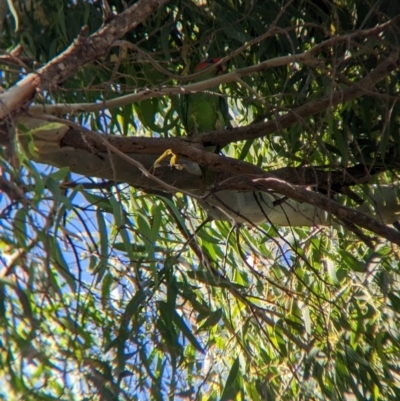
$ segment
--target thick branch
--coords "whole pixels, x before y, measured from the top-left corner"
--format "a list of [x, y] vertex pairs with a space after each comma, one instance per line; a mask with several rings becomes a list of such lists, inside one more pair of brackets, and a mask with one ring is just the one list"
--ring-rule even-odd
[[141, 0], [111, 20], [99, 30], [87, 38], [85, 31], [62, 53], [47, 64], [36, 73], [31, 73], [15, 85], [9, 90], [0, 96], [0, 119], [22, 107], [33, 98], [38, 89], [49, 89], [58, 84], [63, 82], [85, 64], [100, 57], [108, 52], [115, 40], [120, 38], [152, 14], [169, 0]]
[[[254, 174], [282, 179], [295, 185], [316, 186], [329, 192], [329, 188], [355, 185], [368, 182], [371, 176], [381, 171], [375, 170], [371, 171], [365, 166], [359, 165], [346, 169], [332, 171], [316, 167], [287, 167], [267, 172], [253, 164], [226, 156], [222, 156], [206, 151], [192, 142], [190, 137], [185, 140], [178, 138], [131, 138], [112, 136], [108, 136], [107, 141], [121, 152], [154, 155], [160, 155], [168, 149], [193, 161], [221, 173], [221, 177], [249, 174]], [[68, 146], [78, 149], [83, 149], [89, 152], [97, 151], [103, 153], [107, 152], [106, 146], [99, 140], [99, 136], [80, 132], [72, 128], [65, 135], [61, 142], [61, 146]]]
[[[365, 182], [370, 173], [361, 166], [355, 166], [345, 173], [341, 172], [331, 173], [311, 168], [300, 169], [298, 174], [287, 168], [268, 173], [250, 164], [226, 157], [215, 155], [181, 141], [177, 144], [192, 155], [216, 160], [228, 171], [227, 165], [237, 170], [236, 177], [232, 178], [232, 173], [220, 175], [216, 184], [218, 192], [210, 204], [218, 208], [228, 205], [225, 209], [228, 213], [232, 212], [235, 220], [242, 221], [251, 221], [257, 224], [267, 221], [274, 224], [293, 225], [331, 224], [327, 215], [322, 214], [317, 210], [331, 212], [347, 224], [351, 222], [362, 227], [369, 229], [392, 240], [391, 231], [387, 232], [384, 225], [359, 213], [343, 207], [338, 203], [332, 203], [329, 198], [291, 185], [281, 179], [298, 181], [319, 179], [327, 178], [344, 179], [349, 186], [354, 182]], [[156, 169], [156, 180], [148, 174], [156, 156], [127, 153], [118, 149], [118, 139], [125, 139], [105, 135], [101, 136], [90, 131], [79, 133], [81, 147], [65, 146], [65, 140], [72, 130], [63, 124], [44, 124], [31, 130], [38, 161], [60, 167], [68, 166], [73, 171], [86, 176], [106, 178], [118, 182], [125, 182], [135, 186], [165, 190], [166, 185], [159, 185], [161, 180], [186, 193], [188, 188], [196, 199], [205, 194], [207, 190], [201, 177], [202, 173], [196, 163], [183, 160], [184, 170], [170, 169], [167, 165]], [[399, 209], [398, 199], [394, 188], [385, 188], [383, 192], [374, 195], [370, 198], [373, 206], [371, 210], [363, 205], [362, 210], [369, 214], [375, 214], [384, 221], [390, 223], [396, 220]], [[283, 200], [268, 192], [271, 189], [296, 201], [274, 202]], [[250, 176], [240, 171], [241, 167], [257, 173]], [[226, 214], [222, 214], [217, 210], [216, 218], [226, 218]], [[26, 141], [24, 134], [20, 133], [20, 138], [22, 145]]]
[[232, 180], [226, 180], [220, 188], [215, 188], [224, 190], [230, 188], [230, 181], [236, 189], [239, 180], [242, 186], [255, 191], [262, 191], [273, 190], [279, 193], [297, 201], [307, 203], [334, 215], [340, 220], [345, 223], [350, 222], [377, 234], [399, 245], [400, 245], [400, 232], [390, 227], [363, 213], [345, 206], [325, 196], [298, 186], [292, 186], [291, 184], [275, 178], [264, 178], [248, 176], [236, 177]]

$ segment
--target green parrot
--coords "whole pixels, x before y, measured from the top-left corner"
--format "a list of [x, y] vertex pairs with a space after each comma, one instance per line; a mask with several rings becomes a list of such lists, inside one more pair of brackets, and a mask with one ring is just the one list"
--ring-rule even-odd
[[[188, 136], [215, 130], [223, 129], [230, 125], [230, 118], [228, 106], [225, 98], [222, 96], [213, 95], [212, 92], [219, 93], [218, 87], [214, 87], [202, 92], [195, 93], [183, 96], [181, 104], [182, 110], [182, 120]], [[215, 178], [215, 171], [204, 167], [200, 166], [204, 183], [209, 188], [214, 182]], [[201, 80], [205, 80], [210, 79], [220, 74], [226, 70], [226, 66], [222, 64], [215, 68], [211, 68], [209, 73], [201, 76]], [[222, 59], [218, 58], [211, 58], [200, 62], [195, 69], [196, 73], [217, 63]], [[205, 149], [211, 152], [219, 153], [220, 147], [212, 146]]]
[[[184, 126], [188, 136], [224, 128], [230, 125], [230, 118], [228, 106], [225, 98], [222, 96], [213, 95], [212, 92], [219, 93], [218, 87], [201, 92], [185, 95], [180, 97], [180, 117]], [[171, 156], [170, 165], [180, 169], [183, 167], [176, 163], [177, 156], [171, 150], [167, 150], [154, 162], [153, 169], [159, 165], [165, 158]], [[218, 58], [212, 58], [200, 62], [195, 69], [195, 73], [218, 63], [222, 59]], [[209, 74], [205, 74], [200, 77], [201, 80], [211, 79], [226, 70], [226, 66], [222, 64], [217, 67], [210, 70]], [[203, 177], [207, 186], [211, 185], [213, 181], [214, 173], [211, 169], [202, 169]], [[219, 152], [218, 147], [207, 147], [207, 150], [213, 152]]]
[[[228, 126], [230, 122], [228, 107], [225, 97], [213, 95], [211, 92], [219, 93], [218, 86], [202, 92], [185, 95], [182, 99], [182, 120], [188, 135], [194, 135], [200, 133], [224, 128]], [[210, 70], [209, 74], [201, 75], [201, 80], [206, 80], [214, 77], [226, 70], [226, 66], [222, 64], [215, 68]], [[219, 62], [221, 58], [212, 58], [200, 62], [195, 69], [196, 73]]]

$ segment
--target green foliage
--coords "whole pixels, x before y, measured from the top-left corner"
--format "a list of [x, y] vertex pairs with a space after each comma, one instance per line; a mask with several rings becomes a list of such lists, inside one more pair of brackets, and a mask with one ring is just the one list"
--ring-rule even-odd
[[[397, 400], [400, 396], [399, 362], [400, 254], [397, 246], [380, 239], [373, 250], [345, 227], [287, 228], [263, 224], [257, 227], [215, 221], [202, 226], [206, 214], [187, 196], [154, 195], [121, 183], [101, 182], [94, 177], [78, 177], [65, 168], [57, 169], [31, 162], [20, 148], [13, 168], [5, 148], [0, 155], [2, 176], [24, 192], [23, 200], [2, 189], [0, 229], [0, 396], [8, 399], [51, 400], [97, 399], [102, 400], [163, 399], [228, 400], [345, 400], [349, 393], [358, 400]], [[400, 14], [399, 1], [373, 3], [364, 0], [326, 1], [302, 0], [289, 1], [203, 0], [174, 0], [124, 37], [177, 77], [187, 75], [203, 57], [229, 56], [228, 69], [239, 69], [284, 56], [302, 53], [332, 36], [346, 34], [373, 27]], [[368, 163], [389, 169], [379, 181], [394, 182], [399, 148], [399, 70], [394, 70], [361, 98], [346, 102], [261, 139], [233, 143], [224, 149], [224, 154], [270, 169], [281, 166], [311, 165], [332, 168]], [[324, 49], [318, 55], [320, 62], [313, 67], [295, 63], [257, 72], [221, 87], [237, 126], [245, 126], [254, 121], [271, 120], [294, 108], [353, 85], [400, 47], [398, 26], [379, 35], [352, 39]], [[5, 16], [0, 45], [3, 52], [22, 45], [21, 63], [4, 62], [0, 76], [5, 89], [11, 87], [21, 76], [45, 64], [71, 44], [86, 24], [91, 34], [103, 24], [100, 2], [60, 0], [24, 2], [18, 10], [20, 30], [10, 12]], [[85, 66], [61, 86], [45, 94], [37, 102], [80, 103], [100, 102], [147, 88], [186, 83], [164, 75], [139, 52], [115, 47], [108, 55]], [[110, 135], [180, 136], [186, 134], [178, 115], [178, 99], [154, 98], [108, 111], [67, 116], [75, 122]], [[108, 0], [115, 13], [123, 12], [124, 2]]]

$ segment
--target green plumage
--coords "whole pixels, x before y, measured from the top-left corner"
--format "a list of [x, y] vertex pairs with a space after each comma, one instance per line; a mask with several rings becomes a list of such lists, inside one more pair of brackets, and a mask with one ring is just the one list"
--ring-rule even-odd
[[[182, 100], [182, 120], [188, 135], [195, 135], [203, 132], [207, 132], [222, 129], [230, 125], [228, 106], [226, 100], [223, 96], [218, 96], [219, 90], [216, 86], [205, 91], [184, 96]], [[215, 173], [213, 170], [202, 168], [204, 181], [208, 187], [213, 184]], [[218, 62], [220, 59], [210, 59], [200, 63], [196, 68], [197, 72], [212, 65]], [[220, 72], [224, 70], [222, 66], [212, 69], [209, 74], [201, 76], [200, 80], [205, 80], [213, 78]], [[218, 147], [207, 147], [207, 151], [216, 152]], [[217, 94], [215, 96], [213, 92]]]
[[221, 129], [225, 128], [226, 124], [223, 107], [224, 99], [209, 93], [212, 91], [218, 92], [214, 89], [207, 92], [198, 93], [187, 96], [187, 102], [186, 121], [184, 122], [188, 135], [194, 135], [198, 133]]
[[[183, 123], [188, 135], [194, 135], [198, 133], [206, 132], [225, 128], [229, 123], [229, 114], [226, 100], [222, 96], [214, 95], [211, 92], [219, 93], [218, 86], [205, 91], [184, 96], [182, 100], [182, 111]], [[200, 63], [196, 68], [197, 72], [212, 65], [218, 62], [220, 59], [211, 59]], [[220, 68], [214, 68], [209, 74], [201, 76], [200, 80], [206, 80], [214, 77], [223, 70]]]
[[[228, 106], [224, 98], [213, 94], [212, 92], [218, 93], [218, 86], [210, 90], [180, 97], [180, 104], [178, 108], [180, 111], [180, 116], [188, 135], [194, 135], [199, 133], [222, 129], [229, 125], [229, 115]], [[154, 163], [153, 170], [158, 167], [165, 158], [171, 157], [170, 164], [171, 166], [182, 170], [183, 166], [176, 163], [177, 155], [171, 149], [167, 149]], [[212, 169], [201, 168], [203, 173], [203, 178], [206, 186], [210, 186], [214, 181], [215, 173]], [[215, 58], [201, 62], [196, 68], [197, 72], [212, 65], [218, 63], [221, 59]], [[220, 72], [225, 70], [225, 66], [218, 66], [212, 70], [208, 75], [202, 76], [202, 80], [210, 79]], [[207, 147], [207, 151], [214, 152], [218, 151], [215, 146]]]

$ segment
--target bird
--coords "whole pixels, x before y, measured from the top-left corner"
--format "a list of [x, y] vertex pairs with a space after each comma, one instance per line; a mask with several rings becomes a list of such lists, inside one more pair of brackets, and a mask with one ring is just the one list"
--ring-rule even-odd
[[[228, 105], [224, 96], [218, 96], [219, 90], [218, 86], [203, 91], [180, 96], [180, 108], [179, 112], [182, 123], [188, 136], [192, 136], [201, 133], [225, 128], [230, 126], [230, 118]], [[206, 59], [202, 61], [195, 67], [194, 72], [199, 72], [205, 69], [210, 68], [209, 72], [200, 76], [198, 80], [205, 80], [210, 79], [226, 71], [226, 64], [220, 64], [213, 68], [210, 67], [219, 63], [221, 59], [217, 57]], [[167, 149], [154, 163], [153, 167], [157, 167], [166, 157], [171, 156], [170, 166], [180, 169], [183, 167], [176, 163], [177, 156], [173, 153], [171, 149]], [[214, 145], [206, 148], [209, 151], [218, 153], [220, 149]]]
[[[223, 129], [229, 125], [229, 115], [228, 106], [226, 100], [223, 96], [218, 96], [219, 91], [219, 87], [214, 87], [203, 92], [199, 92], [182, 96], [181, 105], [182, 122], [189, 136], [214, 130]], [[223, 63], [211, 69], [208, 74], [204, 74], [199, 78], [202, 80], [210, 79], [226, 71], [226, 67]], [[221, 58], [210, 58], [200, 62], [195, 68], [195, 72], [199, 72], [220, 62]]]

